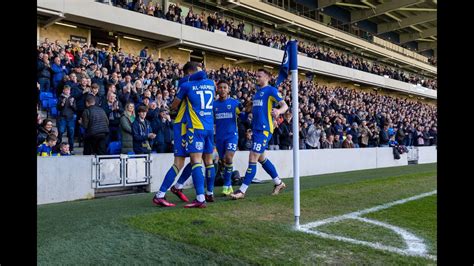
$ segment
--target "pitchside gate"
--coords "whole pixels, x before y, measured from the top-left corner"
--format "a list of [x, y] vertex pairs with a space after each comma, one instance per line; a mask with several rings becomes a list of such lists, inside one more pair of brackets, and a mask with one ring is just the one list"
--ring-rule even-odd
[[151, 163], [150, 155], [145, 154], [135, 155], [130, 155], [122, 154], [120, 155], [100, 155], [92, 158], [92, 187], [96, 189], [126, 187], [142, 185], [149, 185], [151, 177], [150, 165]]
[[[149, 155], [145, 154], [137, 155], [130, 155], [122, 154], [120, 155], [99, 155], [92, 158], [92, 188], [97, 189], [114, 188], [146, 185], [150, 184], [151, 175], [150, 166], [152, 161]], [[408, 149], [407, 159], [409, 164], [416, 164], [418, 161], [418, 151], [417, 147], [412, 147]]]

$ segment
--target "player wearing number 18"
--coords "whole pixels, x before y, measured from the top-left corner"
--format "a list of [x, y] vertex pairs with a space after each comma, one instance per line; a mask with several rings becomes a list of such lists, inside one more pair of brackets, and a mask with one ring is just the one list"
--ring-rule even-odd
[[[257, 161], [261, 164], [263, 168], [271, 177], [275, 185], [273, 190], [272, 195], [278, 195], [286, 186], [280, 179], [274, 166], [269, 159], [265, 157], [265, 151], [268, 145], [268, 141], [271, 139], [274, 128], [274, 121], [280, 114], [284, 114], [288, 108], [287, 104], [282, 98], [275, 87], [268, 85], [271, 75], [266, 69], [258, 69], [256, 77], [258, 86], [252, 102], [252, 112], [253, 116], [252, 125], [252, 136], [253, 146], [249, 156], [249, 163], [243, 183], [240, 189], [229, 195], [234, 199], [243, 199], [247, 189], [256, 174], [257, 167], [256, 166]], [[272, 108], [277, 102], [281, 108]]]
[[[171, 109], [176, 109], [179, 105], [181, 101], [185, 101], [187, 109], [186, 111], [187, 143], [186, 149], [190, 155], [192, 166], [192, 177], [196, 192], [196, 200], [189, 204], [185, 205], [185, 208], [202, 208], [206, 207], [206, 199], [204, 195], [204, 177], [202, 171], [202, 161], [204, 161], [206, 168], [206, 177], [213, 182], [215, 175], [215, 171], [212, 158], [214, 144], [213, 140], [214, 130], [214, 123], [213, 106], [215, 91], [215, 82], [207, 78], [206, 72], [202, 70], [198, 63], [194, 62], [189, 62], [185, 65], [189, 70], [189, 74], [195, 74], [195, 79], [185, 83], [179, 88], [176, 97], [171, 106]], [[213, 190], [208, 185], [208, 190]]]

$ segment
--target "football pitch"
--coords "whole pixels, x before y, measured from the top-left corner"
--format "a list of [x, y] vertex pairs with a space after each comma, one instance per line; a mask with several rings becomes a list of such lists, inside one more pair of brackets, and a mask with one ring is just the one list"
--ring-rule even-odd
[[[293, 206], [292, 179], [284, 179], [288, 189], [278, 196], [271, 196], [272, 183], [252, 184], [243, 200], [234, 201], [220, 196], [205, 209], [183, 209], [183, 203], [169, 191], [166, 198], [178, 206], [171, 208], [156, 207], [151, 203], [152, 193], [130, 195], [37, 206], [37, 257], [39, 265], [56, 264], [202, 264], [210, 265], [275, 264], [301, 265], [326, 263], [351, 264], [436, 264], [437, 247], [436, 236], [437, 224], [436, 200], [437, 176], [436, 163], [301, 177], [301, 231], [293, 228]], [[194, 197], [193, 189], [184, 190], [190, 199]], [[221, 187], [215, 187], [216, 196], [221, 191]]]

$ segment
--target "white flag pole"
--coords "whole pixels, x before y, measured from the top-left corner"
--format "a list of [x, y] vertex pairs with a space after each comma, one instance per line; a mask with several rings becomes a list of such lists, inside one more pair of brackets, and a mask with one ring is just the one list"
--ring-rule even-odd
[[[300, 217], [300, 196], [299, 163], [299, 132], [298, 99], [298, 69], [296, 68], [295, 70], [291, 70], [291, 78], [292, 100], [292, 118], [293, 140], [293, 168], [294, 190], [294, 205], [295, 227], [297, 229], [299, 229], [300, 225], [299, 221]], [[297, 54], [294, 55], [297, 56]]]

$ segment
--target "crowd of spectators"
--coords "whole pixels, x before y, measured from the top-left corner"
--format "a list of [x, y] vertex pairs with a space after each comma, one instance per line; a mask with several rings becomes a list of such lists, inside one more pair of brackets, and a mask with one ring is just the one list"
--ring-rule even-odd
[[[154, 60], [144, 47], [139, 56], [126, 54], [110, 45], [106, 48], [98, 49], [91, 46], [69, 41], [62, 45], [59, 41], [51, 42], [46, 38], [38, 47], [38, 88], [41, 93], [50, 92], [57, 98], [57, 105], [56, 130], [51, 119], [38, 120], [38, 146], [47, 143], [57, 154], [67, 144], [68, 152], [74, 152], [75, 144], [84, 145], [84, 154], [97, 154], [112, 153], [111, 143], [121, 142], [117, 152], [128, 153], [171, 152], [173, 140], [172, 127], [173, 119], [169, 112], [169, 107], [176, 94], [178, 80], [184, 75], [181, 68], [185, 62], [176, 62], [171, 58]], [[437, 145], [437, 109], [434, 105], [380, 94], [376, 91], [360, 91], [344, 87], [332, 87], [312, 81], [302, 80], [299, 84], [299, 97], [300, 149], [379, 147], [401, 144], [408, 146]], [[232, 96], [240, 101], [248, 111], [255, 88], [256, 72], [239, 67], [222, 67], [218, 69], [207, 69], [208, 77], [216, 81], [223, 79], [228, 80]], [[292, 129], [291, 124], [292, 116], [289, 112], [278, 119], [273, 138], [269, 142], [270, 149], [291, 149]], [[238, 121], [240, 151], [251, 148], [251, 113], [247, 112]], [[291, 106], [291, 89], [289, 80], [282, 83], [279, 88], [284, 99]], [[69, 135], [67, 143], [62, 140], [65, 134]], [[57, 140], [47, 138], [53, 134]]]
[[[290, 36], [283, 34], [267, 32], [264, 30], [246, 33], [244, 29], [245, 25], [242, 21], [238, 23], [232, 18], [229, 19], [224, 17], [217, 12], [207, 14], [203, 11], [200, 13], [194, 12], [191, 6], [188, 13], [184, 14], [179, 4], [170, 4], [165, 14], [159, 4], [154, 4], [150, 1], [146, 6], [142, 0], [136, 0], [128, 4], [120, 1], [114, 5], [138, 12], [180, 23], [205, 30], [212, 31], [219, 30], [225, 32], [229, 36], [274, 48], [279, 49], [284, 49], [287, 42], [290, 38]], [[437, 90], [437, 80], [426, 78], [420, 75], [403, 71], [387, 65], [369, 61], [361, 57], [343, 52], [332, 48], [324, 47], [319, 44], [299, 39], [297, 51], [309, 57], [370, 73], [387, 77], [416, 85], [419, 84], [424, 87], [431, 89]], [[436, 66], [436, 58], [430, 58], [430, 63]]]

